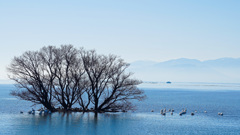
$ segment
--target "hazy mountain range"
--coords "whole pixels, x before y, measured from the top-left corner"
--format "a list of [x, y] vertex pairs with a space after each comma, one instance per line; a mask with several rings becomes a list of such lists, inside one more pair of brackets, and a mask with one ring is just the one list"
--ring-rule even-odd
[[240, 83], [240, 58], [222, 58], [214, 60], [200, 61], [195, 59], [179, 58], [181, 59], [176, 59], [163, 62], [143, 61], [137, 61], [130, 64], [129, 70], [135, 73], [134, 76], [144, 81], [160, 81], [158, 82], [164, 81], [187, 82], [215, 82], [232, 83], [230, 82], [236, 83]]

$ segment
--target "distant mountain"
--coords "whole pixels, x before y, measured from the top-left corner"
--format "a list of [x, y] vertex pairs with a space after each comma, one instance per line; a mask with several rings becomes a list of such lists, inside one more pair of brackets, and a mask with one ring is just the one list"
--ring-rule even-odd
[[214, 60], [200, 61], [195, 59], [179, 58], [181, 59], [176, 59], [163, 62], [143, 61], [138, 61], [131, 63], [129, 70], [135, 73], [135, 77], [136, 77], [144, 81], [169, 81], [186, 82], [235, 82], [239, 83], [240, 81], [240, 58], [222, 58]]
[[221, 59], [211, 60], [203, 61], [204, 64], [212, 67], [224, 67], [239, 68], [240, 66], [240, 58], [235, 59], [233, 58], [219, 58]]
[[202, 64], [202, 62], [198, 60], [194, 59], [191, 59], [181, 58], [179, 59], [169, 60], [169, 61], [157, 63], [155, 66], [160, 67], [187, 67], [185, 68], [194, 67], [201, 66]]

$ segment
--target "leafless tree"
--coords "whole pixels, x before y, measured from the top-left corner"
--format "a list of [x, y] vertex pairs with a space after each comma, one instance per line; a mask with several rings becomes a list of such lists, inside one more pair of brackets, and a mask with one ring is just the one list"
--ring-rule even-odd
[[46, 108], [50, 110], [55, 111], [55, 106], [59, 104], [66, 110], [71, 109], [73, 104], [75, 104], [78, 100], [86, 87], [87, 82], [84, 78], [84, 71], [81, 60], [78, 56], [79, 56], [78, 51], [71, 45], [64, 45], [58, 48], [52, 46], [44, 47], [39, 51], [26, 52], [21, 57], [15, 57], [11, 64], [8, 68], [8, 71], [13, 74], [9, 77], [16, 82], [16, 86], [20, 89], [11, 92], [11, 94], [21, 99], [26, 100], [33, 102], [37, 104], [43, 104]]
[[13, 59], [7, 70], [11, 73], [10, 78], [16, 82], [17, 90], [11, 92], [11, 94], [21, 99], [44, 105], [48, 109], [52, 111], [56, 111], [55, 107], [60, 106], [67, 110], [71, 110], [74, 104], [78, 103], [83, 111], [87, 111], [93, 106], [95, 112], [130, 110], [134, 108], [130, 101], [134, 99], [137, 100], [141, 100], [145, 98], [143, 91], [137, 88], [137, 85], [141, 83], [141, 81], [132, 78], [132, 73], [127, 73], [126, 70], [129, 65], [117, 56], [113, 55], [99, 55], [93, 50], [76, 49], [71, 45], [63, 45], [59, 48], [52, 46], [44, 47], [38, 51], [32, 51], [26, 52], [22, 55]]
[[60, 103], [65, 110], [68, 110], [72, 108], [72, 105], [76, 103], [81, 97], [87, 88], [87, 81], [85, 78], [85, 72], [80, 58], [78, 54], [79, 54], [77, 49], [76, 49], [71, 45], [64, 45], [66, 46], [61, 46], [61, 48], [56, 51], [55, 55], [57, 56], [55, 62], [56, 66], [55, 71], [56, 69], [55, 78], [55, 83], [53, 88], [54, 90], [54, 96], [56, 100]]
[[99, 55], [93, 50], [87, 51], [81, 50], [81, 56], [86, 73], [87, 73], [90, 84], [92, 96], [91, 101], [94, 106], [95, 112], [98, 112], [112, 110], [129, 110], [134, 109], [130, 101], [132, 99], [142, 100], [145, 97], [142, 90], [138, 89], [136, 86], [142, 82], [135, 79], [131, 79], [131, 73], [126, 73], [125, 69], [130, 65], [126, 63], [121, 59], [114, 55]]
[[44, 61], [41, 54], [37, 51], [30, 51], [26, 52], [22, 55], [19, 57], [14, 57], [13, 61], [12, 62], [8, 68], [8, 71], [12, 74], [8, 77], [16, 82], [16, 86], [19, 90], [12, 91], [11, 94], [21, 99], [33, 102], [33, 103], [40, 104], [44, 105], [46, 108], [52, 111], [55, 111], [54, 105], [53, 94], [52, 85], [53, 87], [54, 74], [51, 72], [55, 72], [47, 68], [54, 66], [54, 62], [51, 57], [52, 57], [52, 52], [55, 48], [51, 46], [50, 45], [47, 51], [44, 47], [41, 51], [43, 54], [43, 52], [47, 54], [46, 57], [48, 57], [48, 61], [51, 61], [49, 65], [45, 65]]

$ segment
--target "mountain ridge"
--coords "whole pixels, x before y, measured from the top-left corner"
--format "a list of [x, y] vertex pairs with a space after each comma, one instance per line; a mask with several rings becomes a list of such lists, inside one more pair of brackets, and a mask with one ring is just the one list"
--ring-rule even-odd
[[159, 62], [139, 61], [131, 63], [129, 70], [133, 72], [135, 72], [135, 77], [136, 77], [144, 81], [155, 81], [164, 80], [183, 81], [206, 82], [236, 82], [240, 82], [240, 58], [232, 58], [224, 57], [226, 58], [221, 58], [213, 60], [208, 60], [202, 61], [195, 59], [182, 58], [169, 60], [167, 61]]

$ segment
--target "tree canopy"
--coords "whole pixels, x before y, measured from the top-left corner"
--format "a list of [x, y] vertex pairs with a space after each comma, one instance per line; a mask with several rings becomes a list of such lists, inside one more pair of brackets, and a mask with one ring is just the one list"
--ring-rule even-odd
[[78, 49], [75, 48], [71, 45], [62, 45], [61, 47], [49, 46], [41, 48], [39, 51], [28, 51], [19, 56], [14, 58], [9, 66], [8, 65], [9, 76], [14, 82], [17, 89], [12, 91], [11, 94], [23, 100], [31, 101], [36, 104], [41, 104], [46, 108], [52, 111], [57, 111], [57, 108], [63, 108], [65, 111], [73, 109], [73, 106], [78, 108], [82, 111], [106, 112], [107, 111], [122, 111], [133, 110], [134, 106], [131, 102], [131, 100], [136, 100], [141, 101], [145, 97], [144, 92], [137, 87], [142, 81], [132, 78], [132, 73], [127, 72], [126, 70], [130, 65], [116, 55], [107, 55], [97, 54], [95, 50], [86, 50], [82, 48]]

